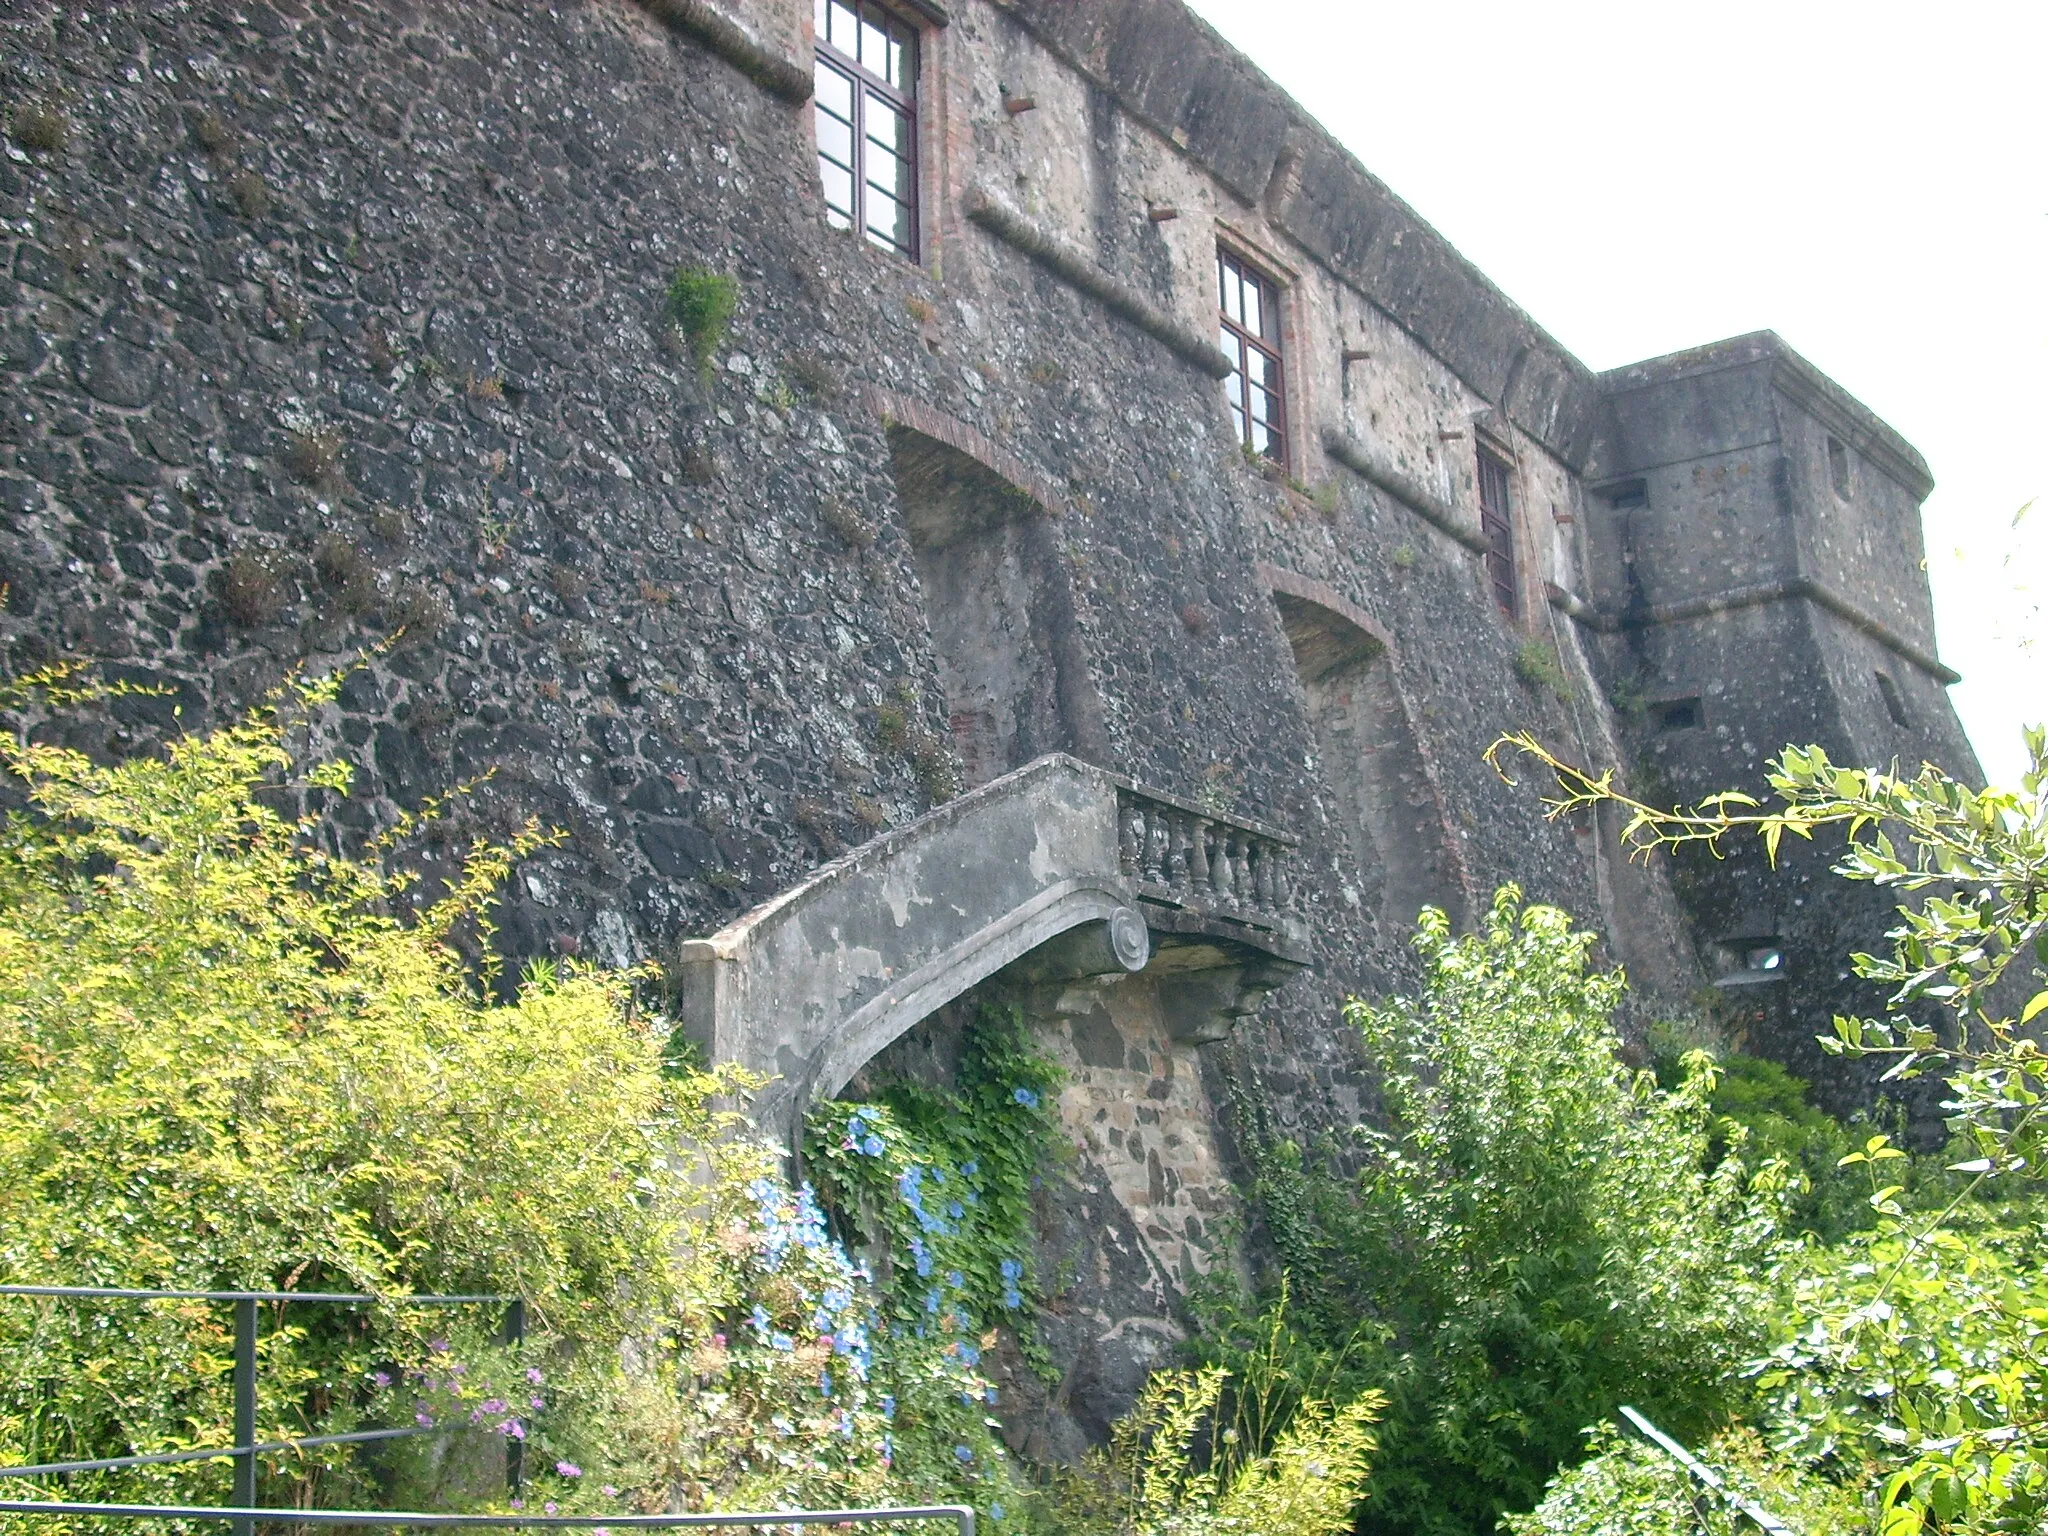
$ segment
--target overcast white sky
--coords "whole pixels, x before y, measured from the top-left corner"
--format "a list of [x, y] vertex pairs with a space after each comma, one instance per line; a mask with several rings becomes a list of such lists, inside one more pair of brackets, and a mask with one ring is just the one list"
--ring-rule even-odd
[[[1924, 512], [1943, 658], [1966, 677], [1951, 693], [1991, 778], [2017, 787], [2021, 726], [2048, 715], [2048, 277], [2048, 4], [2041, 0], [1715, 0], [1714, 4], [1604, 0], [1191, 0], [1193, 7], [1266, 71], [1535, 318], [1593, 368], [1603, 369], [1749, 331], [1772, 329], [1914, 442], [1939, 482]], [[2015, 529], [2014, 514], [2034, 497], [2042, 503]]]

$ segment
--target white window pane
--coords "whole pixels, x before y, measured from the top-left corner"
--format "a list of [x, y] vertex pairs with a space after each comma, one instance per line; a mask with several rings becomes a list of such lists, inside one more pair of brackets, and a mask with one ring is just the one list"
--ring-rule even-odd
[[877, 74], [886, 76], [888, 57], [888, 35], [882, 28], [871, 21], [862, 19], [859, 60]]
[[837, 70], [820, 64], [815, 71], [815, 99], [821, 111], [827, 111], [851, 124], [854, 111], [853, 83]]
[[853, 140], [851, 126], [821, 109], [816, 115], [816, 130], [819, 153], [840, 165], [850, 168], [853, 160]]
[[853, 9], [835, 0], [830, 3], [829, 40], [844, 53], [853, 54], [857, 48], [858, 26]]
[[1245, 329], [1258, 336], [1265, 336], [1262, 303], [1263, 296], [1257, 283], [1246, 281], [1241, 284], [1242, 300], [1242, 323]]
[[850, 171], [821, 158], [820, 169], [826, 201], [829, 208], [850, 218], [853, 208], [853, 178]]
[[871, 142], [892, 154], [900, 154], [907, 148], [908, 134], [907, 124], [883, 98], [869, 92], [867, 97], [866, 132]]

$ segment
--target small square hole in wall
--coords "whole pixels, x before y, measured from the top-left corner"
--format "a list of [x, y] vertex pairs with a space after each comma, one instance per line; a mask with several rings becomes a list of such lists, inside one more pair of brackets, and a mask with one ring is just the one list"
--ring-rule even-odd
[[1649, 718], [1657, 731], [1666, 732], [1699, 728], [1703, 720], [1701, 700], [1696, 696], [1655, 702], [1648, 707]]
[[1647, 483], [1645, 479], [1638, 478], [1609, 485], [1600, 493], [1615, 510], [1629, 510], [1646, 508], [1648, 504]]
[[1850, 472], [1849, 453], [1845, 443], [1831, 435], [1827, 441], [1829, 471], [1832, 488], [1836, 496], [1845, 500], [1850, 498]]
[[1885, 708], [1894, 725], [1902, 728], [1909, 727], [1911, 723], [1902, 695], [1895, 681], [1889, 674], [1880, 670], [1874, 674]]

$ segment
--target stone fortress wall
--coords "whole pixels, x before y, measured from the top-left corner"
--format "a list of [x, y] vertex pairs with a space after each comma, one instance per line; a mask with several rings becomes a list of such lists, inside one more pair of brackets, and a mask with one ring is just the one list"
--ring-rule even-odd
[[[1578, 363], [1177, 0], [905, 0], [892, 14], [918, 38], [916, 259], [827, 227], [814, 132], [812, 0], [262, 0], [87, 6], [0, 5], [0, 85], [16, 126], [0, 172], [0, 627], [10, 667], [79, 654], [170, 694], [122, 699], [72, 739], [121, 754], [244, 709], [294, 667], [336, 665], [402, 628], [397, 644], [352, 673], [318, 730], [362, 767], [357, 793], [323, 809], [346, 840], [489, 771], [417, 857], [431, 875], [466, 834], [538, 818], [567, 836], [518, 870], [503, 915], [507, 948], [693, 971], [690, 947], [815, 882], [906, 879], [938, 805], [954, 827], [1036, 792], [1010, 772], [1062, 752], [1102, 821], [1091, 890], [1146, 916], [1152, 963], [1138, 973], [962, 970], [962, 938], [940, 968], [965, 998], [1023, 987], [1069, 1067], [1075, 1171], [1046, 1208], [1047, 1271], [1075, 1276], [1048, 1329], [1068, 1376], [1031, 1433], [1052, 1453], [1096, 1432], [1174, 1333], [1174, 1299], [1233, 1207], [1226, 1098], [1254, 1090], [1283, 1131], [1304, 1131], [1367, 1109], [1369, 1072], [1336, 1007], [1410, 977], [1403, 929], [1424, 900], [1467, 918], [1506, 879], [1599, 929], [1655, 1007], [1675, 1008], [1776, 945], [1786, 980], [1732, 988], [1762, 1044], [1790, 1057], [1849, 993], [1835, 960], [1880, 914], [1805, 896], [1821, 866], [1648, 869], [1620, 858], [1609, 827], [1545, 822], [1533, 785], [1508, 786], [1480, 761], [1498, 732], [1526, 726], [1571, 758], [1686, 796], [1755, 779], [1758, 759], [1788, 740], [1976, 772], [1937, 662], [1916, 514], [1931, 481], [1913, 449], [1768, 333], [1598, 376]], [[1288, 412], [1284, 469], [1238, 447], [1216, 352], [1219, 244], [1274, 283]], [[703, 376], [663, 314], [678, 266], [736, 277], [738, 309]], [[877, 905], [914, 951], [922, 912], [999, 899], [964, 857]], [[1505, 469], [1512, 574], [1485, 556], [1480, 454]], [[936, 990], [931, 1021], [889, 1050], [927, 1050], [954, 1006]]]

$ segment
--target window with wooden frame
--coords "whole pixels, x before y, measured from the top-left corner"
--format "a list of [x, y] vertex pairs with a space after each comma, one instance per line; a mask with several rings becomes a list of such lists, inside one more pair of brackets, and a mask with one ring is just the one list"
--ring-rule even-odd
[[915, 28], [868, 0], [815, 0], [815, 129], [828, 221], [835, 228], [857, 230], [873, 243], [915, 261], [918, 257], [916, 86], [918, 77], [919, 36]]
[[1498, 606], [1511, 617], [1519, 612], [1519, 600], [1511, 502], [1511, 471], [1507, 462], [1481, 446], [1478, 453], [1478, 480], [1481, 532], [1486, 544], [1485, 563], [1488, 580]]
[[1288, 461], [1284, 375], [1281, 351], [1280, 285], [1229, 251], [1219, 248], [1220, 347], [1234, 368], [1224, 383], [1239, 441], [1247, 451], [1265, 457], [1284, 467]]

